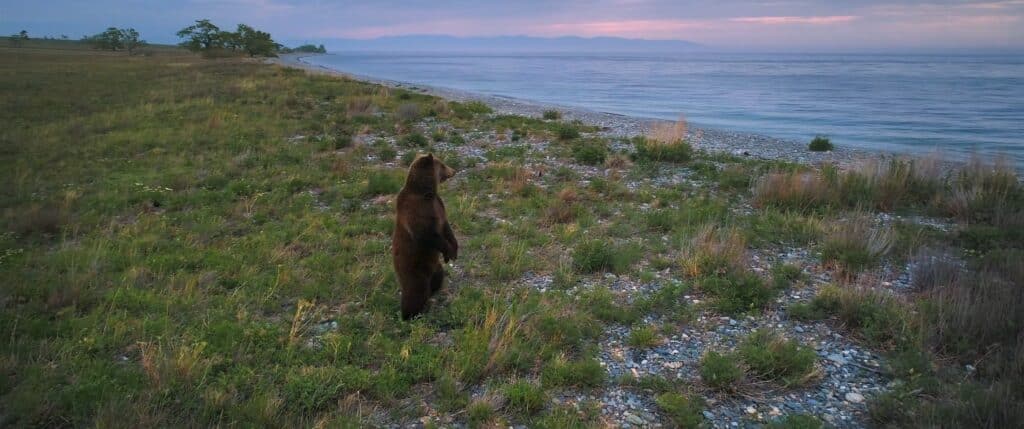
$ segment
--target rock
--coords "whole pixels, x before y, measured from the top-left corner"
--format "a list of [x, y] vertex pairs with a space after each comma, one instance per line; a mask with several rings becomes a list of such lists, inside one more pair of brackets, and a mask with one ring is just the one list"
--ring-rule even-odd
[[856, 404], [862, 403], [864, 401], [864, 397], [860, 394], [855, 392], [850, 392], [845, 395], [846, 402], [847, 401]]
[[645, 424], [646, 423], [643, 419], [636, 415], [629, 413], [625, 413], [624, 416], [626, 421], [634, 425], [640, 426]]
[[702, 412], [703, 416], [708, 420], [714, 420], [714, 414], [709, 411], [706, 411], [706, 410]]
[[746, 406], [745, 412], [748, 414], [753, 415], [757, 414], [757, 409], [752, 406], [748, 406], [747, 408]]

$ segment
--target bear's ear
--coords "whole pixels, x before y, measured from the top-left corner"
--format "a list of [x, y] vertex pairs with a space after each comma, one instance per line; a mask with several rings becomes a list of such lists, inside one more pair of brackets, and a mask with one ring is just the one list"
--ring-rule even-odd
[[433, 155], [432, 153], [428, 153], [428, 156], [427, 154], [426, 159], [431, 160], [433, 160]]

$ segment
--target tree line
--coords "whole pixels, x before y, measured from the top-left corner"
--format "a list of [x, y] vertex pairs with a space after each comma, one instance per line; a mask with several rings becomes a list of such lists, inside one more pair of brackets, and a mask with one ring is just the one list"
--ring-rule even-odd
[[223, 31], [208, 19], [196, 20], [194, 25], [186, 27], [177, 32], [177, 36], [183, 40], [179, 45], [193, 52], [208, 53], [220, 50], [225, 50], [245, 53], [252, 57], [275, 57], [277, 52], [284, 47], [275, 42], [269, 33], [258, 30], [245, 24], [239, 24], [235, 32]]
[[90, 44], [96, 49], [116, 51], [121, 50], [126, 50], [129, 55], [134, 55], [136, 49], [146, 45], [146, 42], [140, 38], [140, 33], [133, 28], [120, 29], [115, 27], [110, 27], [103, 32], [90, 36], [83, 37], [83, 41]]
[[[258, 30], [246, 24], [239, 24], [234, 32], [224, 31], [207, 19], [196, 20], [194, 24], [180, 30], [175, 34], [182, 40], [178, 45], [193, 52], [211, 54], [221, 51], [245, 53], [251, 57], [276, 57], [278, 52], [286, 53], [295, 52], [326, 53], [324, 45], [305, 44], [295, 48], [288, 48], [274, 41], [269, 33]], [[148, 45], [146, 41], [141, 39], [139, 32], [133, 28], [124, 28], [108, 27], [105, 31], [89, 36], [83, 36], [81, 41], [92, 45], [95, 49], [115, 51], [125, 50], [130, 55], [134, 55], [138, 48]], [[29, 37], [27, 31], [23, 30], [8, 37], [11, 44], [19, 48]], [[61, 38], [66, 40], [67, 36]]]

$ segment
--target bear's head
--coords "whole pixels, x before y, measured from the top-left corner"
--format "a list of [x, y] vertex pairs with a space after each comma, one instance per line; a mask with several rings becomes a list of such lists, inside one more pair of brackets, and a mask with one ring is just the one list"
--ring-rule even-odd
[[412, 185], [417, 188], [428, 187], [432, 189], [436, 188], [437, 184], [447, 180], [455, 175], [455, 170], [445, 164], [431, 153], [419, 156], [411, 163], [407, 179], [407, 185]]

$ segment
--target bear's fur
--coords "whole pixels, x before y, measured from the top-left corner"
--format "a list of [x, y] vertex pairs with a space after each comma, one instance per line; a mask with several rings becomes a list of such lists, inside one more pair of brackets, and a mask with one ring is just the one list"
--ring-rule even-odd
[[454, 175], [455, 171], [429, 153], [417, 157], [410, 166], [405, 185], [399, 193], [396, 202], [396, 220], [392, 243], [393, 262], [398, 281], [401, 287], [401, 309], [403, 319], [409, 319], [421, 313], [425, 309], [428, 299], [441, 287], [445, 274], [441, 259], [445, 262], [456, 259], [458, 254], [458, 244], [448, 221], [444, 205], [438, 193], [438, 185]]

